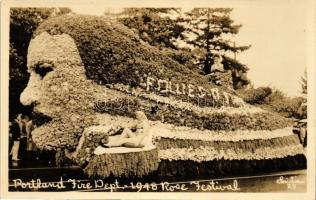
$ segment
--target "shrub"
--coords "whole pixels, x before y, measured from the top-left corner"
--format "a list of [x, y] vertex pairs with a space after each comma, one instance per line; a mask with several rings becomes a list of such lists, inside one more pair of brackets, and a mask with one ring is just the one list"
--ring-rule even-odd
[[253, 105], [256, 104], [262, 104], [266, 102], [266, 98], [270, 95], [272, 94], [272, 89], [269, 87], [258, 87], [260, 88], [252, 89], [248, 89], [240, 90], [238, 91], [240, 95], [244, 100], [246, 102]]

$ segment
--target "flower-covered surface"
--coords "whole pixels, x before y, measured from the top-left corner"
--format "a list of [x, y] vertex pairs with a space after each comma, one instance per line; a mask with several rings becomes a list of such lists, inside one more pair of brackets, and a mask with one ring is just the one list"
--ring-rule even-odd
[[[159, 122], [150, 121], [151, 128], [159, 150], [159, 158], [163, 160], [192, 160], [197, 162], [208, 161], [216, 159], [225, 159], [232, 160], [236, 159], [240, 160], [247, 159], [253, 159], [260, 160], [286, 157], [303, 154], [303, 149], [298, 140], [297, 136], [292, 134], [290, 127], [283, 129], [272, 131], [263, 130], [259, 131], [233, 131], [229, 132], [221, 131], [213, 131], [192, 129], [188, 127], [177, 127], [173, 125]], [[134, 120], [127, 117], [114, 116], [110, 115], [103, 115], [99, 114], [97, 118], [101, 121], [107, 122], [114, 125], [121, 125], [125, 127], [131, 126], [134, 122]]]
[[[28, 68], [30, 79], [27, 87], [21, 95], [21, 102], [26, 105], [34, 104], [34, 111], [50, 119], [35, 128], [32, 134], [34, 141], [40, 149], [67, 149], [74, 152], [78, 150], [78, 163], [84, 167], [85, 172], [91, 176], [142, 176], [157, 169], [160, 160], [158, 172], [185, 170], [177, 163], [191, 163], [200, 173], [210, 168], [209, 163], [218, 162], [220, 167], [235, 160], [242, 162], [246, 160], [251, 161], [251, 167], [255, 167], [259, 163], [266, 163], [270, 160], [276, 160], [282, 164], [289, 159], [294, 163], [293, 169], [301, 164], [295, 162], [302, 159], [303, 151], [297, 139], [290, 134], [291, 121], [272, 113], [250, 106], [223, 87], [216, 87], [203, 76], [179, 63], [154, 47], [144, 44], [130, 30], [114, 21], [110, 21], [101, 17], [70, 15], [47, 20], [39, 27], [30, 43], [28, 53]], [[93, 150], [109, 133], [105, 131], [91, 130], [84, 141], [80, 143], [85, 129], [101, 125], [126, 128], [135, 125], [134, 112], [141, 110], [145, 112], [156, 139], [158, 148], [151, 151], [135, 152], [128, 154], [94, 155]], [[174, 162], [174, 168], [169, 168]], [[166, 88], [161, 88], [164, 83]], [[201, 104], [205, 100], [209, 101]]]
[[[31, 41], [28, 51], [28, 70], [30, 73], [30, 79], [26, 88], [21, 95], [21, 102], [25, 105], [29, 105], [34, 104], [34, 111], [42, 114], [51, 118], [52, 120], [34, 129], [32, 135], [34, 141], [40, 149], [75, 148], [83, 129], [93, 123], [92, 109], [93, 105], [93, 93], [98, 91], [99, 88], [85, 77], [85, 70], [82, 64], [81, 59], [72, 38], [67, 35], [50, 36], [48, 33], [43, 33]], [[42, 69], [50, 69], [51, 71], [43, 75], [37, 72]]]
[[84, 167], [84, 172], [90, 176], [97, 177], [108, 177], [112, 175], [115, 177], [141, 177], [146, 175], [158, 169], [159, 163], [158, 150], [159, 149], [155, 148], [147, 151], [124, 153], [107, 154], [97, 155], [93, 156], [92, 161], [91, 159], [85, 168]]
[[[157, 102], [146, 99], [142, 99], [131, 96], [122, 96], [124, 97], [104, 102], [98, 102], [96, 105], [96, 111], [102, 113], [107, 113], [113, 115], [118, 115], [131, 117], [135, 111], [140, 110], [144, 111], [150, 120], [156, 121], [160, 121], [173, 124], [179, 126], [186, 126], [199, 129], [218, 130], [232, 131], [233, 130], [271, 130], [280, 129], [291, 125], [293, 121], [282, 117], [274, 113], [264, 112], [247, 112], [247, 110], [233, 113], [225, 112], [197, 112], [193, 109], [179, 109], [178, 106], [170, 105]], [[159, 111], [153, 112], [152, 108], [158, 108]]]
[[207, 147], [209, 146], [204, 147], [202, 146], [198, 148], [192, 148], [194, 147], [186, 148], [171, 148], [159, 151], [159, 155], [160, 159], [172, 161], [170, 160], [191, 160], [197, 162], [209, 161], [214, 159], [219, 160], [219, 159], [230, 160], [261, 160], [279, 158], [283, 158], [289, 156], [293, 156], [299, 154], [303, 154], [304, 152], [302, 148], [300, 143], [295, 145], [288, 146], [282, 147], [261, 147], [257, 148], [252, 151], [244, 151], [243, 149], [239, 148], [234, 149], [230, 148], [224, 149], [220, 149], [218, 150], [213, 147]]
[[[227, 106], [215, 107], [200, 107], [204, 105], [204, 102], [201, 100], [200, 104], [197, 105], [189, 102], [179, 100], [171, 96], [167, 97], [148, 92], [141, 88], [132, 88], [126, 85], [120, 84], [115, 84], [113, 85], [107, 84], [108, 88], [114, 89], [139, 98], [148, 100], [159, 103], [165, 105], [175, 107], [182, 110], [191, 110], [199, 114], [215, 112], [224, 113], [238, 113], [236, 114], [245, 113], [253, 113], [266, 112], [258, 107], [253, 106], [242, 101], [241, 101], [239, 97], [229, 94], [225, 92], [221, 93], [225, 96], [221, 101], [225, 101], [221, 104]], [[234, 107], [237, 103], [239, 107]]]
[[102, 142], [105, 143], [108, 141], [108, 136], [109, 136], [119, 130], [120, 126], [90, 126], [84, 130], [82, 135], [79, 141], [79, 143], [73, 156], [76, 160], [76, 162], [80, 165], [84, 165], [85, 163], [90, 161], [94, 151]]
[[134, 152], [123, 153], [112, 151], [116, 153], [107, 153], [99, 155], [95, 155], [95, 150], [100, 147], [101, 143], [106, 143], [108, 140], [108, 136], [112, 135], [119, 131], [123, 127], [117, 126], [92, 126], [85, 129], [83, 134], [80, 140], [76, 150], [72, 155], [74, 160], [81, 166], [86, 174], [90, 176], [95, 176], [102, 177], [106, 178], [112, 175], [116, 177], [124, 177], [131, 176], [140, 177], [145, 175], [153, 171], [157, 170], [159, 162], [158, 151], [155, 147], [147, 150]]
[[175, 139], [190, 140], [216, 141], [229, 141], [234, 142], [246, 140], [255, 140], [259, 139], [263, 140], [267, 140], [280, 137], [293, 136], [293, 133], [291, 132], [292, 128], [288, 127], [283, 129], [279, 129], [271, 131], [267, 130], [262, 130], [254, 131], [250, 130], [224, 131], [216, 131], [202, 130], [194, 129], [187, 127], [177, 127], [173, 125], [169, 124], [156, 123], [153, 127], [153, 131], [155, 134], [156, 138], [163, 138], [177, 140]]
[[[35, 128], [32, 134], [33, 139], [39, 148], [51, 150], [59, 148], [75, 149], [85, 127], [99, 124], [94, 117], [95, 113], [94, 108], [98, 98], [102, 98], [103, 100], [115, 98], [117, 92], [108, 90], [93, 81], [86, 78], [84, 67], [73, 39], [67, 34], [52, 36], [45, 32], [31, 40], [28, 50], [28, 70], [30, 74], [30, 78], [27, 86], [21, 95], [20, 100], [25, 105], [34, 105], [34, 111], [51, 119], [42, 125]], [[47, 70], [46, 74], [39, 73], [40, 70]]]
[[[256, 131], [252, 130], [220, 131], [201, 130], [185, 126], [177, 126], [165, 122], [157, 121], [149, 121], [150, 126], [154, 137], [157, 139], [164, 138], [173, 140], [177, 139], [190, 140], [217, 141], [229, 141], [234, 142], [246, 140], [259, 140], [257, 139], [267, 140], [280, 137], [294, 136], [292, 132], [291, 133], [292, 128], [288, 127], [281, 129], [277, 129], [272, 131], [266, 130], [258, 130]], [[118, 126], [129, 127], [133, 126], [136, 122], [136, 120], [129, 117], [105, 114], [97, 114], [96, 117], [97, 121], [99, 121], [101, 125], [105, 125], [110, 124], [114, 126]]]
[[[130, 30], [126, 27], [116, 22], [105, 18], [92, 16], [70, 15], [66, 15], [48, 20], [42, 23], [35, 33], [36, 36], [44, 32], [54, 35], [67, 34], [74, 39], [85, 68], [87, 77], [100, 84], [113, 84], [120, 83], [134, 87], [138, 86], [143, 88], [147, 88], [143, 84], [149, 76], [156, 81], [152, 84], [154, 88], [158, 88], [158, 80], [164, 80], [171, 81], [180, 85], [184, 84], [187, 85], [185, 94], [182, 92], [171, 96], [184, 100], [188, 98], [189, 90], [195, 88], [193, 93], [197, 93], [202, 86], [206, 92], [218, 87], [209, 82], [207, 77], [201, 75], [176, 61], [166, 53], [157, 48], [142, 43], [140, 39]], [[197, 94], [190, 99], [195, 103], [202, 99], [206, 99], [207, 97], [200, 98]], [[223, 90], [219, 90], [220, 98], [223, 99]], [[222, 101], [218, 98], [220, 107]], [[159, 93], [159, 91], [154, 90], [152, 92]], [[210, 100], [210, 106], [214, 106]], [[236, 106], [241, 102], [239, 101]]]
[[198, 148], [204, 146], [208, 146], [212, 147], [217, 150], [234, 149], [241, 149], [244, 151], [254, 152], [257, 148], [264, 147], [269, 147], [273, 148], [290, 146], [298, 144], [296, 135], [289, 135], [291, 136], [280, 137], [268, 139], [245, 140], [235, 141], [211, 141], [203, 140], [181, 139], [161, 138], [157, 138], [157, 141], [159, 149], [180, 148]]

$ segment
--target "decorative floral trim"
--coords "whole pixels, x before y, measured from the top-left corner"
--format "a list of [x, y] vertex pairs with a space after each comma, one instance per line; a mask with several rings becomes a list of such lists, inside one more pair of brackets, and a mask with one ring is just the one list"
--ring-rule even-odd
[[155, 137], [158, 138], [175, 139], [190, 140], [213, 141], [229, 141], [234, 142], [248, 140], [253, 140], [262, 139], [262, 140], [275, 138], [291, 136], [293, 135], [292, 131], [292, 127], [287, 127], [283, 129], [277, 129], [272, 131], [266, 130], [259, 130], [255, 131], [249, 130], [227, 131], [221, 131], [199, 130], [194, 128], [184, 127], [180, 127], [169, 124], [160, 123], [152, 127], [152, 131]]
[[[177, 108], [169, 106], [165, 107], [158, 103], [141, 100], [135, 97], [127, 96], [120, 99], [116, 99], [111, 101], [103, 102], [97, 104], [96, 111], [102, 113], [108, 113], [112, 115], [117, 115], [133, 117], [135, 111], [141, 110], [144, 111], [149, 119], [155, 121], [160, 121], [173, 124], [179, 126], [186, 126], [199, 129], [218, 130], [232, 131], [233, 130], [273, 130], [283, 128], [291, 125], [291, 120], [279, 116], [275, 114], [266, 112], [258, 113], [237, 114], [221, 113], [210, 113], [198, 114], [189, 110], [178, 110]], [[153, 108], [157, 107], [158, 104], [159, 111], [155, 113], [151, 112]]]
[[136, 152], [126, 153], [105, 154], [97, 156], [95, 154], [83, 171], [91, 177], [98, 176], [96, 177], [106, 178], [112, 175], [115, 177], [141, 177], [148, 174], [153, 171], [157, 171], [159, 163], [158, 152], [157, 148], [147, 151]]
[[[245, 103], [236, 96], [234, 96], [223, 91], [222, 94], [225, 98], [221, 99], [224, 101], [222, 104], [227, 106], [215, 107], [205, 107], [207, 106], [202, 107], [198, 105], [195, 105], [189, 102], [181, 101], [177, 99], [172, 96], [167, 97], [154, 94], [155, 93], [149, 93], [141, 88], [132, 88], [123, 84], [116, 84], [110, 85], [108, 84], [107, 86], [112, 89], [114, 89], [125, 93], [126, 94], [132, 95], [146, 100], [150, 100], [156, 102], [160, 104], [165, 104], [182, 110], [186, 110], [193, 111], [199, 114], [212, 113], [218, 112], [219, 113], [239, 114], [256, 113], [267, 112], [258, 107], [253, 106]], [[234, 102], [237, 104], [230, 107], [230, 102]], [[200, 102], [203, 104], [203, 101]]]
[[180, 139], [162, 138], [158, 138], [156, 139], [158, 148], [160, 149], [181, 148], [199, 148], [203, 146], [204, 147], [213, 147], [218, 150], [221, 149], [242, 149], [245, 151], [253, 151], [258, 148], [267, 147], [271, 147], [275, 148], [280, 147], [290, 146], [294, 145], [299, 144], [299, 140], [297, 136], [298, 135], [292, 135], [290, 136], [281, 137], [277, 138], [269, 139], [261, 140], [263, 139], [249, 140], [242, 140], [234, 142], [230, 141], [210, 141], [200, 140]]
[[[272, 131], [268, 130], [256, 130], [258, 131], [248, 130], [224, 131], [225, 130], [217, 131], [205, 130], [201, 130], [194, 128], [183, 126], [176, 126], [172, 124], [168, 123], [163, 123], [159, 121], [149, 121], [150, 126], [154, 137], [158, 139], [163, 138], [190, 140], [215, 141], [230, 141], [234, 142], [243, 140], [270, 139], [280, 137], [293, 136], [292, 127], [287, 127], [283, 129], [277, 129]], [[99, 114], [95, 117], [102, 125], [106, 125], [110, 124], [116, 126], [130, 127], [137, 123], [135, 119], [129, 117], [109, 115], [110, 114]]]
[[102, 140], [106, 140], [104, 142], [108, 142], [108, 136], [113, 134], [117, 132], [121, 127], [117, 126], [92, 126], [85, 129], [79, 141], [79, 143], [76, 149], [74, 157], [76, 161], [79, 165], [83, 165], [84, 163], [89, 162], [94, 154], [94, 150], [101, 144]]
[[266, 159], [283, 158], [287, 156], [293, 156], [299, 154], [303, 154], [304, 152], [303, 148], [301, 144], [296, 145], [283, 147], [279, 148], [269, 147], [258, 148], [253, 151], [246, 152], [241, 149], [235, 149], [217, 150], [212, 147], [188, 148], [173, 148], [159, 151], [159, 155], [160, 159], [172, 161], [173, 160], [191, 160], [197, 162], [201, 162], [221, 159], [228, 160], [259, 160]]

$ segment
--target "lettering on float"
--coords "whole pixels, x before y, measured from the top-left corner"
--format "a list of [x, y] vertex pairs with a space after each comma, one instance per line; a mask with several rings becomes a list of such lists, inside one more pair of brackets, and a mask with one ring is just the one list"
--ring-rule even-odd
[[157, 91], [161, 94], [183, 95], [187, 96], [189, 98], [194, 98], [201, 99], [206, 98], [213, 101], [217, 102], [222, 101], [224, 105], [229, 105], [231, 98], [234, 102], [234, 97], [233, 97], [229, 94], [225, 92], [219, 92], [218, 88], [214, 88], [208, 91], [204, 87], [200, 86], [196, 86], [191, 84], [179, 83], [175, 83], [171, 81], [162, 79], [156, 79], [152, 77], [146, 77], [146, 82], [142, 84], [146, 89], [146, 91]]

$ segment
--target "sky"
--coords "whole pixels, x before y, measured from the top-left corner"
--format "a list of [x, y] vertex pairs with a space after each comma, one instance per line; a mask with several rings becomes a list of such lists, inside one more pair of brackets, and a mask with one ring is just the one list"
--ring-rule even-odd
[[300, 95], [300, 77], [304, 75], [304, 71], [307, 67], [306, 48], [306, 12], [303, 8], [291, 6], [285, 7], [265, 7], [261, 6], [254, 9], [247, 7], [234, 9], [231, 16], [236, 22], [243, 25], [235, 39], [241, 44], [252, 44], [251, 48], [247, 51], [236, 56], [249, 67], [248, 76], [256, 87], [263, 86], [270, 86], [280, 89], [290, 96], [295, 96]]
[[[276, 5], [274, 6], [256, 5], [249, 4], [235, 7], [230, 17], [238, 24], [243, 25], [238, 34], [234, 36], [235, 43], [242, 45], [251, 45], [250, 49], [237, 55], [237, 59], [249, 67], [248, 76], [255, 87], [267, 86], [279, 89], [289, 96], [299, 96], [301, 91], [300, 84], [300, 77], [304, 75], [304, 70], [307, 68], [306, 63], [306, 26], [307, 18], [306, 10], [303, 6], [297, 5], [294, 6], [290, 4]], [[119, 8], [112, 9], [94, 6], [88, 7], [74, 6], [70, 8], [75, 12], [81, 14], [102, 15], [107, 10], [116, 12], [120, 10]]]

